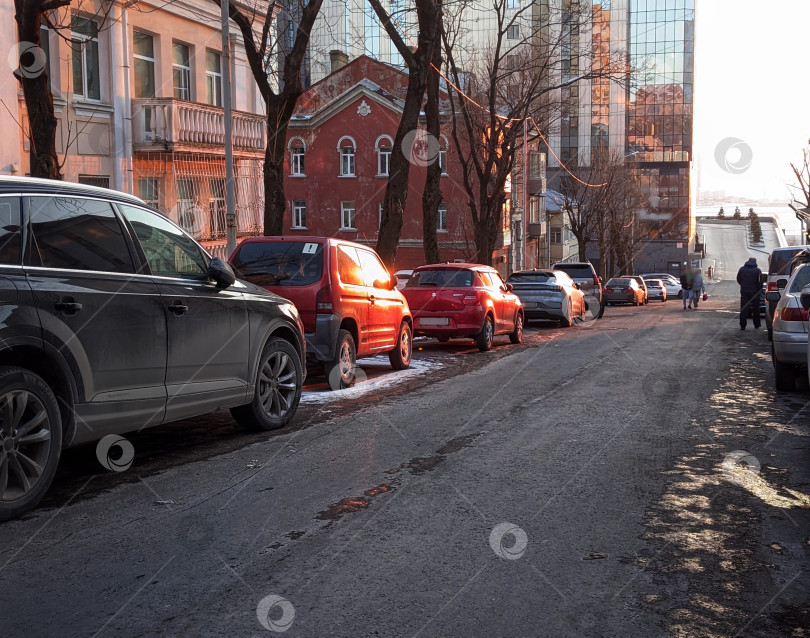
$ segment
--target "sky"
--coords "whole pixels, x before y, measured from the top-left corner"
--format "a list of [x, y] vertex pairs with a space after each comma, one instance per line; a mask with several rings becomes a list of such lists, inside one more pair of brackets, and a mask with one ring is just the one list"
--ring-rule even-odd
[[[696, 0], [694, 119], [694, 155], [700, 167], [700, 191], [724, 190], [727, 195], [739, 195], [756, 199], [774, 199], [790, 201], [791, 195], [787, 185], [796, 182], [789, 164], [802, 162], [802, 149], [807, 148], [810, 137], [810, 83], [806, 82], [808, 54], [810, 50], [807, 29], [810, 24], [810, 0]], [[719, 165], [715, 157], [718, 146], [729, 149]], [[730, 167], [734, 172], [725, 171], [720, 164]]]

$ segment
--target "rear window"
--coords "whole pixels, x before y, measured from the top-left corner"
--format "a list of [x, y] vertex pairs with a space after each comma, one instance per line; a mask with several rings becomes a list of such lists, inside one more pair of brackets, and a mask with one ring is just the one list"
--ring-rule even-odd
[[435, 270], [424, 270], [415, 272], [408, 281], [407, 286], [409, 288], [424, 286], [439, 287], [471, 287], [473, 284], [473, 272], [469, 270], [437, 269]]
[[593, 279], [594, 273], [592, 267], [589, 265], [558, 264], [554, 266], [554, 270], [560, 270], [568, 274], [573, 279]]
[[507, 281], [511, 283], [542, 283], [548, 281], [551, 277], [548, 273], [542, 272], [538, 272], [534, 273], [514, 273], [508, 277]]
[[264, 286], [306, 286], [320, 281], [323, 269], [323, 245], [315, 242], [257, 242], [242, 245], [232, 258], [232, 264], [238, 276], [254, 284]]
[[794, 255], [804, 249], [804, 247], [797, 247], [787, 250], [777, 250], [773, 251], [770, 257], [768, 275], [779, 275], [788, 274], [788, 270], [790, 262]]
[[810, 265], [803, 265], [798, 267], [794, 273], [788, 293], [800, 293], [802, 288], [806, 285], [810, 284]]
[[606, 285], [606, 287], [619, 288], [626, 288], [630, 287], [630, 280], [614, 279], [610, 279]]

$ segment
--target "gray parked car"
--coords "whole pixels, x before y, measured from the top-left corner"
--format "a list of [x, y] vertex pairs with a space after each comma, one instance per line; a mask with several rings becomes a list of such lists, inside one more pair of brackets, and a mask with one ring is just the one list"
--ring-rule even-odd
[[569, 275], [574, 282], [578, 283], [585, 297], [588, 310], [593, 318], [601, 318], [604, 312], [605, 303], [603, 298], [602, 287], [602, 281], [597, 274], [595, 269], [590, 262], [558, 262], [552, 266], [552, 269], [562, 271]]
[[795, 269], [785, 284], [783, 279], [778, 280], [785, 286], [780, 290], [766, 292], [768, 302], [776, 305], [772, 322], [772, 358], [775, 371], [775, 381], [776, 389], [782, 391], [792, 391], [795, 387], [795, 381], [798, 371], [807, 364], [808, 336], [808, 312], [802, 305], [800, 298], [803, 288], [810, 283], [810, 264], [802, 264]]
[[574, 282], [565, 272], [550, 270], [529, 270], [513, 272], [507, 279], [507, 283], [512, 285], [512, 292], [520, 298], [526, 320], [537, 319], [558, 320], [565, 327], [571, 326], [577, 318], [582, 319], [586, 311], [585, 295], [581, 290], [579, 284]]
[[0, 178], [0, 350], [0, 521], [16, 517], [33, 507], [48, 490], [64, 448], [229, 407], [237, 422], [253, 429], [273, 429], [287, 425], [297, 410], [304, 378], [305, 343], [301, 321], [295, 307], [283, 298], [236, 279], [227, 263], [210, 257], [186, 232], [163, 216], [147, 208], [139, 199], [109, 190], [50, 181], [19, 178]]

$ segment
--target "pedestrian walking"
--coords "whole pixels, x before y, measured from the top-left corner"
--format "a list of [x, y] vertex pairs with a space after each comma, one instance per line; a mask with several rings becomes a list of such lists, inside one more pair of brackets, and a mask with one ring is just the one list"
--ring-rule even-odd
[[698, 308], [699, 301], [702, 301], [702, 296], [705, 291], [704, 281], [702, 276], [701, 269], [697, 268], [694, 272], [692, 280], [692, 291], [693, 305], [694, 309]]
[[685, 269], [681, 275], [680, 280], [682, 289], [683, 309], [692, 308], [692, 277], [689, 270]]
[[739, 269], [736, 280], [740, 287], [740, 312], [739, 321], [741, 330], [745, 330], [747, 326], [747, 317], [750, 310], [753, 315], [753, 320], [754, 328], [758, 330], [761, 326], [760, 311], [761, 277], [761, 270], [757, 267], [757, 263], [755, 257], [750, 257], [748, 261]]

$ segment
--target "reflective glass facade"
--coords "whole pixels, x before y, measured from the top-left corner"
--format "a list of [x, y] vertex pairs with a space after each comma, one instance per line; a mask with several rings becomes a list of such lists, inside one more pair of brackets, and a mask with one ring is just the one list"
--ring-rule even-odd
[[687, 239], [690, 234], [689, 201], [689, 162], [692, 156], [692, 139], [694, 44], [694, 0], [629, 0], [629, 38], [628, 47], [632, 69], [626, 118], [627, 136], [626, 152], [637, 166], [637, 174], [648, 205], [639, 214], [642, 232], [650, 239]]

